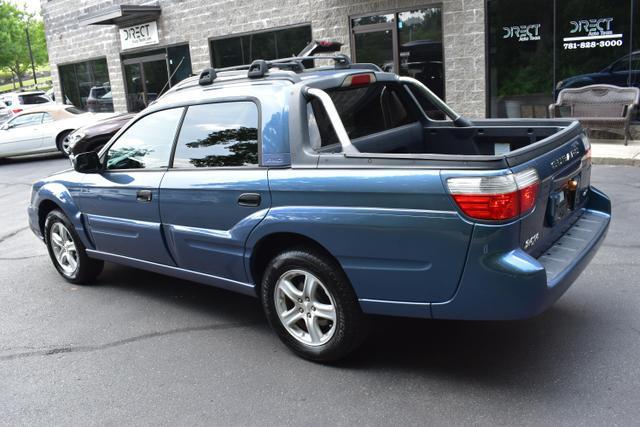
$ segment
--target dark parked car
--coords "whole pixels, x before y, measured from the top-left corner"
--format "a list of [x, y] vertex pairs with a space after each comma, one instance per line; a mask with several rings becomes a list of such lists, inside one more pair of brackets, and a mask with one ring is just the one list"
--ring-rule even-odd
[[595, 84], [607, 84], [624, 87], [629, 86], [638, 86], [640, 83], [640, 51], [636, 51], [617, 60], [601, 71], [573, 76], [564, 79], [558, 82], [556, 89], [556, 97], [560, 90], [568, 88], [577, 88]]
[[69, 154], [75, 155], [89, 151], [99, 151], [109, 140], [115, 134], [136, 115], [128, 113], [115, 116], [99, 121], [87, 126], [78, 129], [69, 135]]

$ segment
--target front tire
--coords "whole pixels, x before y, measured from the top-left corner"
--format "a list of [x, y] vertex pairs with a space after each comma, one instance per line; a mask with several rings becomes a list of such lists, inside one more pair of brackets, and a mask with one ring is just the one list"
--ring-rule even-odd
[[58, 135], [56, 139], [56, 145], [59, 151], [67, 156], [71, 155], [68, 138], [72, 131], [68, 130], [67, 130]]
[[87, 256], [86, 249], [71, 223], [63, 213], [57, 210], [53, 210], [47, 216], [45, 223], [45, 241], [49, 254], [54, 266], [61, 276], [71, 283], [78, 284], [87, 284], [94, 281], [101, 272], [105, 263], [101, 261], [92, 259]]
[[329, 257], [319, 252], [307, 250], [303, 248], [284, 252], [275, 257], [267, 267], [262, 281], [261, 296], [264, 311], [269, 322], [282, 341], [294, 352], [304, 358], [318, 362], [331, 362], [345, 357], [359, 346], [366, 337], [368, 320], [361, 310], [356, 296], [339, 264]]

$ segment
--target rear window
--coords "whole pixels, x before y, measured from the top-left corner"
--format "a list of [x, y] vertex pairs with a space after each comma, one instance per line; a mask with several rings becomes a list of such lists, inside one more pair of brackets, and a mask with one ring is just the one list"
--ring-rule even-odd
[[37, 104], [41, 104], [50, 102], [50, 100], [44, 96], [42, 95], [35, 94], [31, 94], [29, 95], [19, 95], [19, 103], [24, 105]]
[[[350, 139], [356, 139], [412, 123], [418, 120], [415, 103], [404, 90], [402, 86], [395, 84], [376, 83], [371, 85], [349, 88], [340, 88], [327, 91], [334, 103]], [[320, 135], [321, 147], [339, 143], [329, 119], [319, 100], [313, 99], [311, 103], [315, 122]]]

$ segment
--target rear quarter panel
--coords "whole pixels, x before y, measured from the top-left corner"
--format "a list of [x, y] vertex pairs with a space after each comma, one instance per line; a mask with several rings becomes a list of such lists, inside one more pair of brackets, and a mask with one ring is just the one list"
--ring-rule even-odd
[[273, 169], [268, 172], [273, 207], [251, 236], [248, 245], [249, 249], [263, 237], [276, 232], [298, 233], [316, 241], [331, 253], [342, 266], [360, 299], [423, 303], [446, 300], [453, 295], [458, 284], [466, 257], [472, 225], [460, 218], [444, 190], [437, 170], [399, 170], [377, 169], [345, 170], [307, 169]]

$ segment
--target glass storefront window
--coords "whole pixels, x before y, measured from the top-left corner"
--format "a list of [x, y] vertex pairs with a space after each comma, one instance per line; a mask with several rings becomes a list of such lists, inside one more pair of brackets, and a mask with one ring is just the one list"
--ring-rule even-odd
[[492, 0], [488, 2], [489, 28], [489, 74], [490, 108], [492, 116], [513, 118], [522, 117], [546, 117], [548, 105], [553, 102], [553, 0], [520, 0], [517, 7], [513, 7], [513, 2], [509, 0]]
[[225, 38], [212, 40], [210, 42], [211, 59], [213, 67], [220, 68], [248, 64], [257, 59], [263, 59], [267, 60], [295, 56], [306, 46], [311, 42], [311, 25], [300, 26]]
[[135, 112], [140, 111], [157, 99], [174, 85], [191, 75], [192, 69], [188, 43], [174, 46], [131, 54], [126, 54], [121, 56], [123, 67], [127, 100], [127, 107], [129, 112]]
[[[351, 19], [352, 47], [355, 61], [363, 63], [372, 63], [378, 65], [383, 71], [394, 72], [417, 79], [431, 89], [435, 94], [444, 99], [445, 95], [444, 79], [442, 31], [442, 7], [430, 7], [413, 10], [403, 10], [390, 14], [365, 16]], [[428, 116], [434, 119], [444, 119], [443, 115], [421, 94], [415, 93], [417, 98]]]
[[171, 81], [171, 85], [174, 85], [190, 76], [192, 72], [189, 45], [178, 45], [180, 46], [169, 47], [167, 50], [169, 65], [169, 70], [172, 76]]
[[[629, 63], [631, 2], [627, 0], [591, 0], [587, 2], [579, 0], [557, 0], [556, 24], [557, 32], [556, 87], [558, 91], [565, 88], [579, 87], [591, 84], [610, 84], [618, 86], [627, 86], [629, 82]], [[627, 62], [626, 66], [621, 62]]]
[[59, 71], [63, 103], [70, 104], [85, 111], [96, 112], [113, 112], [113, 104], [111, 94], [111, 88], [106, 59], [99, 59], [89, 61], [58, 66]]
[[[640, 43], [632, 41], [632, 29], [637, 20], [636, 0], [521, 0], [515, 9], [510, 0], [488, 0], [489, 64], [489, 113], [491, 117], [548, 117], [547, 106], [552, 103], [561, 89], [582, 87], [593, 84], [609, 84], [619, 86], [640, 86], [640, 50]], [[640, 41], [637, 31], [633, 31], [635, 40]]]

